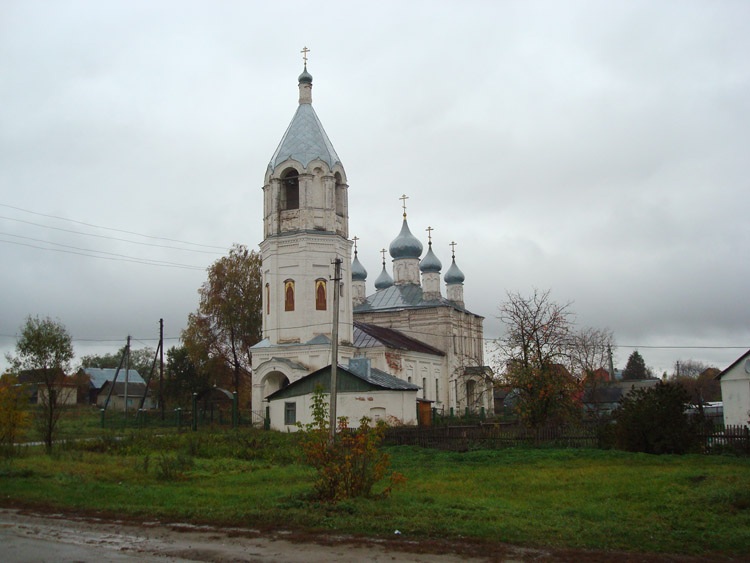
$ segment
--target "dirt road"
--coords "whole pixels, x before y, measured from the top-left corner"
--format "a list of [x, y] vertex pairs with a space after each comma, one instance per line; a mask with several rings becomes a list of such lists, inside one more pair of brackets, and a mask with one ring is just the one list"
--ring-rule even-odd
[[293, 563], [328, 562], [336, 563], [361, 561], [445, 563], [486, 561], [556, 563], [567, 562], [588, 563], [602, 561], [651, 563], [667, 561], [685, 563], [716, 560], [674, 555], [570, 550], [535, 549], [497, 543], [479, 543], [468, 540], [427, 540], [413, 541], [403, 536], [381, 539], [331, 535], [314, 535], [288, 531], [269, 532], [242, 528], [221, 528], [170, 523], [121, 521], [68, 514], [40, 513], [22, 509], [0, 508], [0, 560], [4, 563], [39, 562], [131, 562], [149, 560], [164, 562], [289, 562]]
[[146, 521], [140, 525], [132, 523], [56, 514], [39, 514], [23, 510], [0, 509], [0, 559], [5, 563], [36, 562], [62, 562], [101, 561], [130, 562], [151, 559], [167, 562], [200, 561], [224, 562], [235, 561], [270, 562], [348, 562], [352, 561], [450, 563], [461, 561], [488, 561], [486, 557], [468, 557], [457, 554], [415, 553], [407, 551], [418, 546], [405, 542], [406, 551], [395, 550], [391, 542], [364, 541], [349, 537], [328, 536], [316, 538], [323, 543], [292, 541], [292, 532], [261, 533], [251, 529], [222, 529], [182, 524], [166, 524]]

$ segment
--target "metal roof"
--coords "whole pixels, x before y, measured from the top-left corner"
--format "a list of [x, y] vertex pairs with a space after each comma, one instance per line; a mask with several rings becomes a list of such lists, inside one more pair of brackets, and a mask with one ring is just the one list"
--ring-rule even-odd
[[[369, 373], [359, 373], [346, 366], [338, 364], [337, 390], [341, 392], [351, 391], [360, 392], [365, 392], [373, 390], [379, 390], [418, 391], [420, 387], [402, 380], [375, 368], [370, 368]], [[268, 395], [265, 399], [270, 400], [302, 395], [312, 393], [314, 389], [313, 383], [321, 384], [325, 393], [330, 391], [330, 364], [307, 375]]]
[[369, 348], [379, 346], [384, 346], [392, 349], [405, 350], [443, 356], [446, 354], [440, 350], [420, 341], [410, 337], [396, 330], [365, 323], [354, 321], [354, 346], [357, 348]]
[[280, 164], [290, 158], [300, 163], [305, 169], [313, 159], [320, 159], [327, 163], [332, 171], [335, 164], [340, 164], [340, 160], [311, 104], [304, 103], [299, 106], [278, 147], [272, 157], [269, 166], [272, 171]]
[[[92, 386], [99, 389], [103, 386], [105, 382], [114, 380], [117, 369], [115, 368], [82, 368], [85, 374], [89, 376]], [[134, 369], [130, 369], [128, 372], [128, 383], [136, 383], [145, 384], [145, 382], [138, 372]], [[117, 377], [117, 382], [125, 382], [126, 370], [122, 367]]]
[[422, 244], [410, 231], [406, 218], [404, 216], [402, 227], [399, 234], [391, 243], [389, 247], [389, 253], [393, 259], [408, 258], [420, 258], [423, 248]]
[[354, 313], [363, 313], [381, 311], [408, 309], [417, 309], [441, 307], [448, 307], [480, 317], [455, 303], [443, 297], [428, 301], [423, 300], [423, 291], [420, 285], [412, 284], [405, 284], [403, 285], [395, 285], [378, 291], [367, 297], [366, 301], [354, 308]]

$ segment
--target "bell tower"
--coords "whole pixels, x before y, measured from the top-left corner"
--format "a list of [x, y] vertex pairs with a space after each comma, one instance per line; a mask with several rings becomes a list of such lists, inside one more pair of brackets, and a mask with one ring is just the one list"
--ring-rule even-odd
[[271, 345], [304, 344], [320, 335], [331, 336], [333, 292], [337, 290], [333, 276], [335, 259], [341, 260], [339, 328], [340, 341], [352, 342], [351, 253], [352, 242], [348, 240], [348, 187], [345, 170], [312, 106], [312, 77], [307, 70], [307, 49], [303, 49], [305, 66], [298, 79], [299, 105], [267, 168], [264, 185], [264, 239], [260, 246], [263, 278], [263, 335]]

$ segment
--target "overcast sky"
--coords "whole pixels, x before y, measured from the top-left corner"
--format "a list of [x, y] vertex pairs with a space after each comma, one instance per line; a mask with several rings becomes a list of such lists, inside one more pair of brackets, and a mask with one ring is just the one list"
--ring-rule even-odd
[[619, 345], [615, 362], [622, 368], [634, 345], [657, 371], [671, 370], [675, 360], [692, 358], [724, 368], [750, 347], [750, 154], [750, 4], [744, 1], [502, 2], [133, 2], [5, 0], [0, 7], [0, 348], [9, 351], [27, 314], [59, 318], [74, 336], [77, 355], [115, 351], [130, 333], [136, 346], [155, 345], [161, 316], [167, 338], [177, 338], [196, 302], [206, 267], [236, 241], [256, 249], [262, 238], [262, 186], [266, 167], [296, 109], [302, 46], [310, 47], [308, 68], [313, 77], [313, 104], [348, 174], [351, 236], [357, 235], [370, 291], [380, 268], [380, 253], [401, 229], [400, 194], [408, 194], [409, 225], [427, 246], [425, 228], [431, 224], [435, 251], [447, 269], [452, 239], [456, 241], [457, 262], [465, 274], [466, 307], [485, 317], [485, 337], [496, 338], [503, 330], [494, 315], [506, 292], [549, 288], [555, 301], [571, 301], [579, 325], [611, 328]]

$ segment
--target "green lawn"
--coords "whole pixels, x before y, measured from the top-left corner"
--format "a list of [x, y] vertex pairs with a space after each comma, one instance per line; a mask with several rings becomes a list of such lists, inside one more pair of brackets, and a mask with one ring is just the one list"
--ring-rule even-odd
[[0, 466], [0, 504], [44, 505], [56, 508], [183, 521], [250, 526], [282, 526], [373, 535], [392, 535], [397, 528], [406, 537], [466, 537], [528, 545], [697, 554], [750, 555], [750, 458], [716, 456], [656, 456], [597, 450], [513, 449], [454, 453], [403, 446], [389, 449], [394, 468], [407, 476], [406, 485], [387, 499], [360, 499], [329, 505], [311, 501], [313, 470], [298, 463], [296, 436], [245, 429], [235, 432], [158, 435], [144, 432], [117, 441], [108, 433], [100, 440], [68, 445], [48, 456], [34, 449]]

